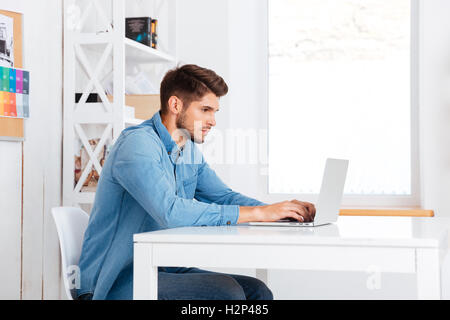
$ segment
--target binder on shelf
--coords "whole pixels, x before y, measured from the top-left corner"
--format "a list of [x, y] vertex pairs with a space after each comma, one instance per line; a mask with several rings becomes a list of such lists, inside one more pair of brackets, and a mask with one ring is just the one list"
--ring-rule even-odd
[[[90, 93], [87, 98], [86, 103], [96, 103], [100, 101], [102, 101], [97, 93]], [[75, 103], [79, 103], [83, 94], [81, 93], [75, 93]]]

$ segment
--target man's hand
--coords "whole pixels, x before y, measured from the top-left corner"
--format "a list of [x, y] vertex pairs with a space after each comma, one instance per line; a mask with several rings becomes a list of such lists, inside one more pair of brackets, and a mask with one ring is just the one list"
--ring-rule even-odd
[[316, 210], [313, 203], [299, 201], [294, 199], [294, 200], [277, 203], [271, 205], [256, 207], [240, 207], [240, 215], [237, 223], [254, 222], [272, 222], [287, 218], [291, 218], [301, 222], [310, 222], [314, 220]]
[[312, 217], [312, 221], [314, 220], [316, 212], [316, 209], [314, 204], [308, 202], [304, 202], [293, 199], [293, 200], [290, 201], [299, 204], [303, 206], [307, 209], [309, 213]]

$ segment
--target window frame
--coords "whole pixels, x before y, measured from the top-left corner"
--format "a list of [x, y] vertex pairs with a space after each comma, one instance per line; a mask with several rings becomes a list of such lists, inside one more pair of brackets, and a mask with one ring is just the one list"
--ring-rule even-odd
[[[411, 77], [410, 81], [411, 91], [411, 117], [410, 121], [411, 153], [411, 195], [352, 195], [344, 194], [342, 202], [342, 207], [353, 208], [420, 208], [421, 204], [421, 198], [419, 140], [419, 61], [420, 11], [420, 4], [419, 0], [411, 0]], [[274, 0], [266, 0], [261, 7], [263, 11], [261, 15], [261, 25], [263, 33], [264, 43], [260, 49], [266, 60], [263, 70], [264, 94], [264, 102], [261, 107], [260, 128], [270, 134], [269, 129], [269, 2]], [[301, 199], [302, 201], [317, 202], [318, 194], [289, 194], [269, 193], [268, 174], [268, 169], [261, 166], [259, 171], [267, 174], [260, 174], [259, 183], [259, 196], [262, 201], [269, 203], [281, 201], [288, 199]], [[266, 139], [267, 147], [267, 160], [270, 150], [269, 139]]]

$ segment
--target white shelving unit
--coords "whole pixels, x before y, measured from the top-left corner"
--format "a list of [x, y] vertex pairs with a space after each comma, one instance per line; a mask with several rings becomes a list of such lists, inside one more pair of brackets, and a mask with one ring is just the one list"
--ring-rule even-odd
[[[85, 192], [82, 185], [93, 168], [101, 175], [101, 168], [98, 156], [108, 142], [114, 143], [124, 128], [142, 123], [142, 119], [130, 119], [124, 114], [125, 98], [125, 79], [127, 68], [139, 66], [153, 68], [154, 77], [159, 77], [177, 64], [176, 51], [176, 0], [148, 0], [144, 4], [152, 4], [152, 12], [140, 12], [132, 16], [150, 16], [159, 20], [158, 49], [148, 47], [125, 37], [125, 20], [127, 7], [134, 1], [142, 5], [142, 0], [64, 0], [64, 112], [63, 167], [63, 206], [77, 206], [94, 203], [95, 192]], [[75, 186], [75, 151], [80, 142], [88, 153], [89, 161]], [[113, 82], [114, 101], [109, 103], [102, 83], [104, 78], [112, 73]], [[89, 143], [88, 132], [93, 130], [101, 133], [99, 142], [94, 150]], [[85, 103], [90, 93], [97, 93], [102, 101], [97, 103]], [[82, 96], [78, 103], [74, 102], [76, 92], [81, 92]], [[80, 86], [79, 73], [85, 74], [86, 80]], [[89, 21], [93, 15], [96, 21]], [[91, 25], [95, 25], [93, 31]]]

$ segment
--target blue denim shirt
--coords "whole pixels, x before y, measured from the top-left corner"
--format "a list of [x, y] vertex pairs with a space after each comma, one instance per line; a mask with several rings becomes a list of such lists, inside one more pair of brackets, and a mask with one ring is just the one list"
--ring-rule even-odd
[[265, 204], [233, 191], [223, 183], [205, 161], [201, 153], [194, 143], [189, 140], [180, 150], [161, 121], [160, 113], [156, 113], [154, 117], [140, 125], [124, 130], [113, 147], [103, 167], [87, 229], [85, 233], [79, 265], [81, 287], [77, 291], [78, 295], [89, 293], [93, 294], [93, 299], [108, 299], [108, 294], [125, 299], [132, 299], [133, 263], [133, 234], [171, 228], [190, 226], [217, 226], [237, 223], [239, 212], [239, 206], [257, 206]]

